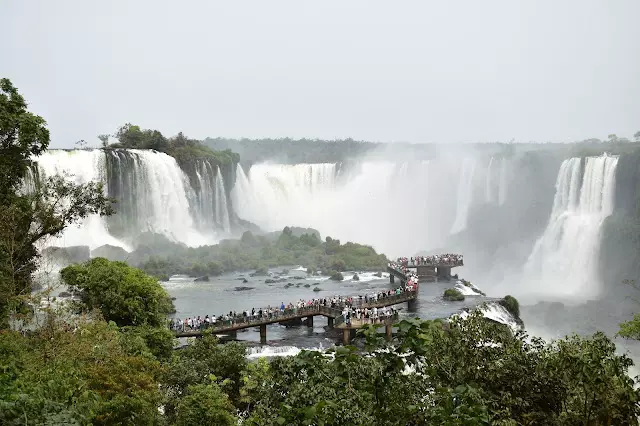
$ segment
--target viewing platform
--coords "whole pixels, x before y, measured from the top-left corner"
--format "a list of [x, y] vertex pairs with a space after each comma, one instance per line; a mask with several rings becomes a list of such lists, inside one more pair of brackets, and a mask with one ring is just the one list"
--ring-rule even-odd
[[394, 262], [390, 262], [387, 267], [387, 271], [390, 275], [390, 283], [394, 283], [396, 277], [401, 280], [402, 286], [406, 284], [408, 277], [411, 273], [416, 274], [421, 282], [428, 281], [432, 282], [437, 281], [450, 281], [452, 277], [452, 268], [464, 266], [462, 255], [438, 255], [436, 256], [419, 256], [415, 258], [401, 258]]
[[[298, 319], [306, 319], [307, 327], [313, 327], [313, 316], [323, 316], [327, 318], [329, 327], [346, 329], [349, 333], [349, 341], [352, 336], [350, 330], [362, 327], [364, 323], [358, 325], [351, 321], [352, 326], [345, 325], [341, 307], [332, 307], [321, 305], [312, 305], [297, 309], [278, 310], [272, 314], [265, 314], [261, 317], [244, 317], [234, 320], [220, 321], [201, 328], [181, 331], [174, 331], [175, 337], [201, 337], [206, 331], [215, 334], [225, 334], [248, 328], [259, 327], [261, 344], [266, 342], [266, 325], [285, 322]], [[417, 289], [410, 291], [403, 291], [399, 294], [393, 294], [389, 296], [380, 297], [375, 300], [368, 299], [362, 296], [356, 296], [352, 298], [351, 307], [365, 309], [381, 308], [406, 302], [413, 304], [419, 295]], [[391, 318], [389, 324], [392, 324], [393, 318]], [[380, 323], [381, 326], [388, 323]]]

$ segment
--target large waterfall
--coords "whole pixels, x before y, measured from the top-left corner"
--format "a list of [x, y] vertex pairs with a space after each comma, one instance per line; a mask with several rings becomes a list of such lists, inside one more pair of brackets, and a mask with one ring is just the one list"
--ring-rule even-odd
[[615, 173], [618, 157], [604, 155], [599, 157], [588, 157], [583, 161], [579, 158], [566, 159], [561, 165], [556, 182], [556, 192], [552, 212], [546, 229], [535, 245], [524, 269], [528, 292], [535, 296], [571, 296], [574, 300], [588, 298], [598, 294], [599, 289], [597, 265], [600, 240], [600, 229], [603, 221], [613, 210], [615, 183]]
[[195, 163], [194, 186], [173, 157], [166, 154], [147, 150], [85, 150], [65, 151], [51, 150], [35, 158], [42, 175], [67, 175], [76, 182], [102, 181], [109, 195], [117, 200], [114, 216], [107, 218], [96, 216], [89, 217], [78, 227], [71, 227], [52, 245], [89, 245], [92, 249], [104, 244], [117, 245], [129, 250], [133, 248], [136, 237], [142, 232], [151, 232], [163, 235], [172, 240], [192, 246], [215, 243], [220, 237], [230, 232], [229, 210], [222, 174], [217, 166], [213, 167], [208, 161], [200, 160]]

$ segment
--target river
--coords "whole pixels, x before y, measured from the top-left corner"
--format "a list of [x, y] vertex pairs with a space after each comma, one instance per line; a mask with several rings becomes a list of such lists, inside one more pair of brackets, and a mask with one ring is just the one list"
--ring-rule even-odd
[[[399, 283], [390, 284], [389, 275], [385, 273], [380, 279], [370, 272], [359, 273], [360, 280], [355, 282], [352, 278], [355, 272], [344, 272], [345, 281], [333, 281], [325, 277], [308, 277], [303, 267], [294, 267], [289, 269], [289, 273], [280, 277], [286, 278], [286, 282], [266, 284], [265, 280], [270, 277], [250, 277], [248, 272], [239, 272], [210, 278], [210, 282], [196, 282], [188, 278], [178, 278], [161, 284], [175, 300], [176, 313], [174, 317], [182, 319], [195, 316], [219, 315], [233, 311], [241, 311], [270, 306], [279, 307], [282, 302], [286, 303], [336, 295], [349, 296], [370, 294], [397, 287]], [[294, 354], [301, 349], [329, 348], [339, 341], [339, 333], [326, 331], [327, 319], [317, 315], [312, 328], [304, 325], [288, 328], [278, 324], [267, 325], [267, 344], [261, 346], [258, 328], [245, 329], [237, 333], [238, 340], [248, 342], [253, 348], [248, 353], [256, 355], [261, 354], [269, 356]], [[400, 318], [417, 317], [424, 319], [446, 318], [466, 307], [471, 308], [490, 299], [480, 296], [469, 296], [462, 302], [449, 302], [442, 299], [443, 290], [454, 286], [453, 282], [421, 283], [415, 310], [409, 312], [406, 303], [396, 306], [401, 308]], [[274, 268], [269, 271], [275, 273], [281, 272], [283, 268]], [[242, 287], [251, 287], [251, 290], [236, 290]], [[295, 285], [286, 288], [287, 282]], [[248, 283], [243, 283], [242, 278], [247, 278]], [[322, 291], [312, 291], [316, 287]]]

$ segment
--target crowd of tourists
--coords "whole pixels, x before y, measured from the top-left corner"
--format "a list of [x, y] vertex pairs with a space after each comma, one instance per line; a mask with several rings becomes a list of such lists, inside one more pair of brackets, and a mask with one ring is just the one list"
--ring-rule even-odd
[[402, 257], [398, 258], [396, 263], [404, 266], [405, 267], [412, 267], [421, 265], [432, 266], [447, 266], [451, 267], [458, 266], [463, 266], [463, 255], [447, 253], [449, 254], [432, 255], [428, 256]]
[[[405, 292], [417, 290], [417, 275], [414, 281], [403, 288], [391, 289], [358, 296], [335, 296], [324, 298], [317, 298], [306, 300], [300, 300], [285, 305], [283, 301], [279, 307], [277, 306], [247, 310], [243, 312], [231, 311], [222, 315], [209, 315], [184, 318], [174, 318], [170, 320], [169, 327], [176, 332], [195, 331], [201, 331], [208, 328], [220, 328], [282, 318], [282, 320], [304, 314], [305, 311], [316, 312], [321, 307], [331, 308], [338, 311], [346, 309], [355, 313], [354, 309], [358, 309], [361, 315], [369, 315], [365, 318], [381, 318], [382, 313], [376, 308], [369, 309], [368, 305], [377, 303], [386, 298], [400, 295]], [[390, 310], [385, 310], [384, 315], [386, 316]]]
[[348, 307], [343, 308], [342, 313], [344, 320], [347, 325], [352, 325], [354, 322], [359, 325], [362, 324], [373, 324], [382, 323], [390, 319], [395, 318], [398, 312], [393, 306], [389, 307], [383, 307], [379, 309], [376, 307], [370, 308]]

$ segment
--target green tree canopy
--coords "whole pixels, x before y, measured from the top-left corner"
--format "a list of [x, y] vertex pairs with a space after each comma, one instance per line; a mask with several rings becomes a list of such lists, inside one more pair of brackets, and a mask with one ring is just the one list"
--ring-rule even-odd
[[95, 258], [83, 264], [68, 266], [61, 271], [61, 276], [65, 283], [73, 290], [81, 292], [82, 307], [90, 310], [99, 309], [106, 321], [113, 321], [120, 326], [133, 326], [148, 325], [153, 327], [164, 326], [166, 315], [172, 311], [172, 303], [167, 293], [155, 278], [149, 276], [140, 270], [129, 266], [123, 262], [112, 262], [103, 258]]

